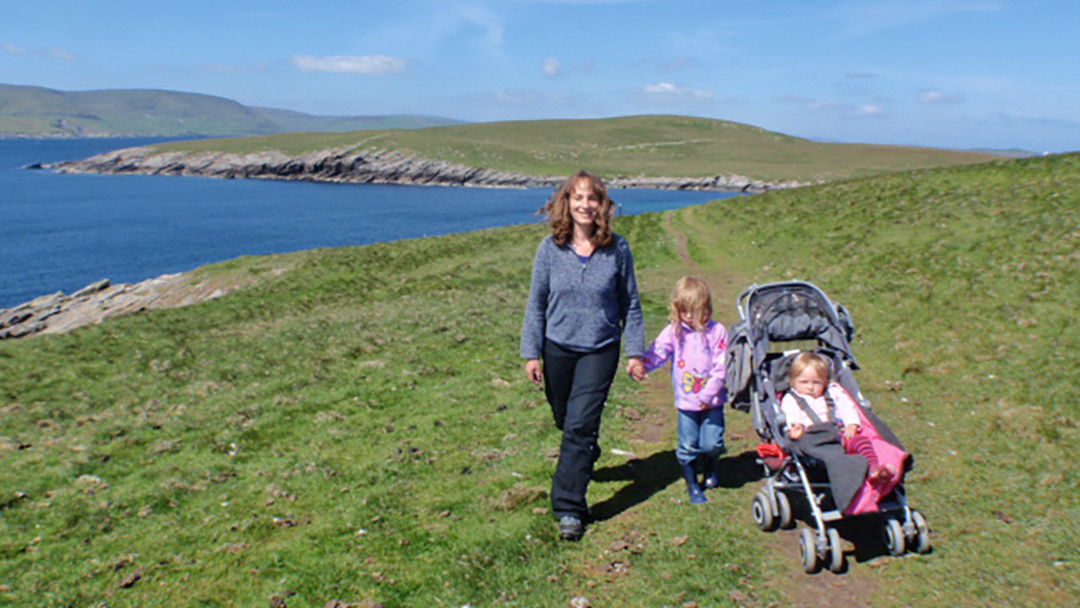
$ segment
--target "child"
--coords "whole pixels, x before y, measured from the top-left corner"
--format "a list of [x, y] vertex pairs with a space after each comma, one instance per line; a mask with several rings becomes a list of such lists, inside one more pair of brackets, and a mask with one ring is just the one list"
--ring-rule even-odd
[[[677, 281], [671, 294], [669, 323], [647, 350], [643, 359], [646, 373], [660, 368], [670, 359], [678, 418], [678, 443], [676, 455], [686, 481], [691, 504], [708, 502], [696, 477], [697, 460], [702, 460], [705, 487], [711, 489], [720, 485], [715, 462], [725, 450], [724, 435], [725, 426], [723, 406], [726, 401], [725, 378], [725, 358], [728, 333], [723, 325], [711, 319], [712, 309], [710, 293], [706, 282], [696, 277], [683, 277]], [[634, 377], [640, 381], [645, 373], [640, 373]]]
[[790, 388], [781, 401], [781, 409], [787, 421], [787, 434], [793, 441], [798, 442], [806, 436], [808, 428], [815, 428], [826, 433], [817, 443], [818, 447], [827, 449], [828, 444], [842, 445], [845, 455], [859, 454], [865, 458], [868, 466], [867, 479], [872, 483], [890, 482], [897, 472], [893, 465], [879, 465], [879, 459], [869, 439], [860, 432], [860, 418], [856, 404], [840, 385], [831, 381], [831, 363], [825, 356], [812, 352], [802, 352], [793, 361], [790, 371]]

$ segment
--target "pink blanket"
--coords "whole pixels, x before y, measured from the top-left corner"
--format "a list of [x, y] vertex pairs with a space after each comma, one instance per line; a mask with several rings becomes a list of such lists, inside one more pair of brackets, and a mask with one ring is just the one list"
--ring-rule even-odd
[[903, 472], [908, 453], [882, 439], [872, 422], [865, 416], [861, 408], [857, 408], [861, 419], [859, 433], [869, 439], [877, 455], [880, 466], [891, 465], [898, 472], [892, 479], [874, 483], [866, 480], [844, 512], [844, 515], [852, 515], [877, 512], [880, 499], [888, 495], [902, 479]]

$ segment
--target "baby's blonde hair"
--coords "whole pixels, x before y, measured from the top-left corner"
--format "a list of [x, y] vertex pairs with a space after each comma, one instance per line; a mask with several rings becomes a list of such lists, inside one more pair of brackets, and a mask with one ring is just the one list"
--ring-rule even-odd
[[707, 283], [703, 279], [692, 276], [684, 276], [677, 281], [671, 293], [669, 308], [669, 320], [673, 325], [677, 335], [681, 336], [682, 326], [681, 314], [685, 312], [690, 313], [691, 321], [690, 325], [694, 331], [704, 332], [707, 324], [711, 320], [712, 312], [711, 297]]
[[828, 381], [832, 379], [832, 367], [830, 361], [824, 356], [814, 352], [809, 351], [805, 351], [798, 354], [792, 363], [789, 374], [789, 378], [792, 382], [808, 368], [812, 368], [816, 372], [818, 376]]

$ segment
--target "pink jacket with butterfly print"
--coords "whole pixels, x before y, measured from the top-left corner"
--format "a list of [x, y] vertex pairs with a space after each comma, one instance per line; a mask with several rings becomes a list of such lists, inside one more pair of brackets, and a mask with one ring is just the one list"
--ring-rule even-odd
[[711, 319], [702, 334], [683, 324], [681, 328], [681, 340], [676, 334], [674, 324], [669, 324], [649, 347], [642, 359], [649, 373], [661, 367], [670, 360], [672, 380], [675, 391], [675, 405], [679, 410], [697, 411], [723, 406], [727, 399], [725, 385], [726, 370], [725, 359], [727, 344], [727, 334], [725, 326]]

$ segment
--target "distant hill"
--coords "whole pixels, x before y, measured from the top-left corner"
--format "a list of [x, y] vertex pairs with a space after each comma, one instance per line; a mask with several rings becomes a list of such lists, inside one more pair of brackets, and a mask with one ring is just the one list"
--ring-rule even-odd
[[[815, 142], [735, 122], [683, 116], [647, 115], [599, 119], [490, 122], [426, 129], [368, 131], [357, 133], [306, 133], [169, 143], [154, 146], [159, 152], [196, 154], [211, 153], [242, 155], [273, 151], [294, 157], [309, 155], [338, 155], [342, 149], [359, 155], [395, 152], [411, 158], [439, 161], [462, 167], [539, 176], [565, 176], [584, 166], [609, 179], [618, 178], [746, 176], [755, 180], [817, 182], [915, 169], [1001, 161], [1001, 155], [923, 147], [825, 143]], [[253, 167], [266, 167], [266, 159], [255, 158]], [[194, 164], [205, 165], [205, 158]], [[167, 162], [180, 163], [176, 157]]]
[[405, 115], [375, 116], [318, 116], [278, 109], [248, 107], [229, 99], [209, 95], [161, 90], [108, 90], [68, 92], [39, 87], [0, 84], [0, 137], [99, 137], [122, 136], [223, 137], [265, 135], [292, 132], [340, 132], [375, 129], [408, 129], [461, 124], [461, 121], [437, 117]]
[[1007, 149], [972, 149], [967, 151], [978, 153], [992, 154], [1008, 158], [1026, 158], [1035, 156], [1039, 156], [1039, 154], [1031, 151], [1014, 148]]

